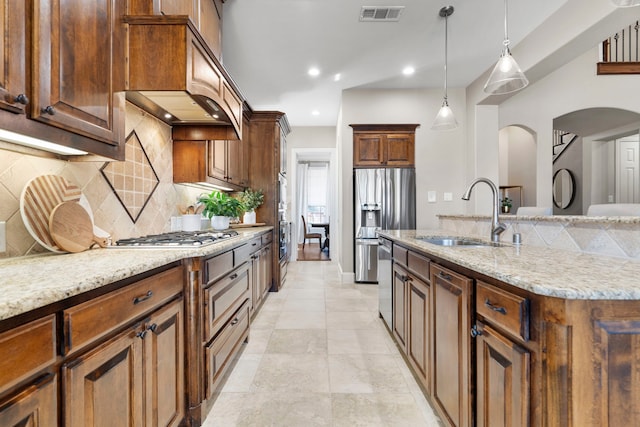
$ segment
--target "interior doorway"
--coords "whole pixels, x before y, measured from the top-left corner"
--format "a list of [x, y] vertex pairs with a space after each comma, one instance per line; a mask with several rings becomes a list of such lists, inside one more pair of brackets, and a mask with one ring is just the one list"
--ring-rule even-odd
[[[336, 196], [335, 149], [292, 149], [291, 186], [291, 197], [292, 247], [291, 260], [311, 259], [318, 260], [328, 260], [336, 257], [337, 245], [331, 245], [331, 229], [336, 230]], [[302, 220], [303, 215], [306, 221], [307, 232], [321, 234], [320, 242], [316, 239], [306, 239], [304, 254], [302, 252], [302, 243], [304, 239], [305, 227]]]

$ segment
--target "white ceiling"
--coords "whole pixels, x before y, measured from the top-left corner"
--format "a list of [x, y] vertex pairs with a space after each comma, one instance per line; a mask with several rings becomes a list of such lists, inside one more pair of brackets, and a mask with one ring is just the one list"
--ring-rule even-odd
[[[443, 6], [454, 5], [455, 11], [449, 20], [448, 88], [467, 86], [496, 62], [501, 50], [504, 31], [503, 14], [504, 0], [227, 0], [224, 4], [223, 39], [223, 63], [254, 110], [276, 110], [285, 112], [292, 126], [336, 126], [342, 90], [357, 88], [442, 88], [444, 80], [444, 19], [437, 14]], [[509, 37], [514, 46], [567, 0], [509, 0]], [[361, 6], [406, 6], [398, 22], [358, 22]], [[412, 77], [404, 77], [400, 71], [409, 64], [417, 70]], [[318, 67], [322, 73], [314, 79], [306, 72], [312, 66]], [[334, 82], [335, 73], [341, 73], [341, 81]], [[314, 110], [320, 112], [316, 117], [310, 113]]]

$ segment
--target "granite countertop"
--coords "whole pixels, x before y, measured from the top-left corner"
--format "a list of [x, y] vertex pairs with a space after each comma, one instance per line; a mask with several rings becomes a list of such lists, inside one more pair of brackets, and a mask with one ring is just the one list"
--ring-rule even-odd
[[533, 246], [508, 244], [498, 247], [445, 247], [421, 241], [415, 237], [428, 236], [457, 236], [456, 233], [439, 230], [417, 230], [395, 231], [384, 230], [379, 233], [406, 246], [443, 259], [536, 294], [569, 299], [600, 300], [640, 300], [640, 261], [587, 254]]
[[57, 254], [51, 253], [35, 256], [11, 258], [0, 261], [1, 280], [0, 285], [0, 321], [47, 305], [153, 269], [186, 258], [205, 256], [223, 252], [273, 228], [274, 227], [256, 227], [252, 228], [235, 229], [239, 235], [201, 248], [154, 248], [148, 249], [134, 248], [124, 249], [114, 248], [94, 249], [74, 254]]

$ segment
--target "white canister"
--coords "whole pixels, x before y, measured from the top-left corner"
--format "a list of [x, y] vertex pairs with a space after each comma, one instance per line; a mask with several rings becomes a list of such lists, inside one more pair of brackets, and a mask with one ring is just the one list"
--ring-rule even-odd
[[243, 218], [243, 223], [246, 224], [256, 224], [256, 214], [254, 210], [247, 212], [244, 213]]
[[182, 231], [199, 231], [201, 228], [201, 214], [187, 214], [182, 216]]

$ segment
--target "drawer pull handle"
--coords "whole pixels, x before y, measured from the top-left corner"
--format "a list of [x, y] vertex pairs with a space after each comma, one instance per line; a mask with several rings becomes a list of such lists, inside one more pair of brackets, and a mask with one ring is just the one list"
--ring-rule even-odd
[[238, 318], [234, 318], [231, 322], [231, 325], [236, 325], [239, 321], [239, 319]]
[[496, 312], [506, 315], [507, 314], [507, 310], [503, 307], [495, 305], [492, 304], [488, 298], [486, 299], [485, 300], [485, 306]]
[[440, 277], [446, 280], [450, 281], [452, 280], [452, 276], [448, 274], [441, 271], [439, 274]]
[[239, 276], [237, 275], [239, 274], [235, 273], [231, 275], [230, 278], [231, 280], [232, 278], [232, 280], [237, 278]]
[[482, 335], [482, 331], [478, 329], [477, 325], [473, 325], [470, 331], [470, 335], [474, 338], [475, 338], [478, 336]]
[[133, 301], [133, 304], [136, 305], [145, 301], [151, 298], [153, 294], [154, 293], [150, 290], [144, 295], [135, 297]]

